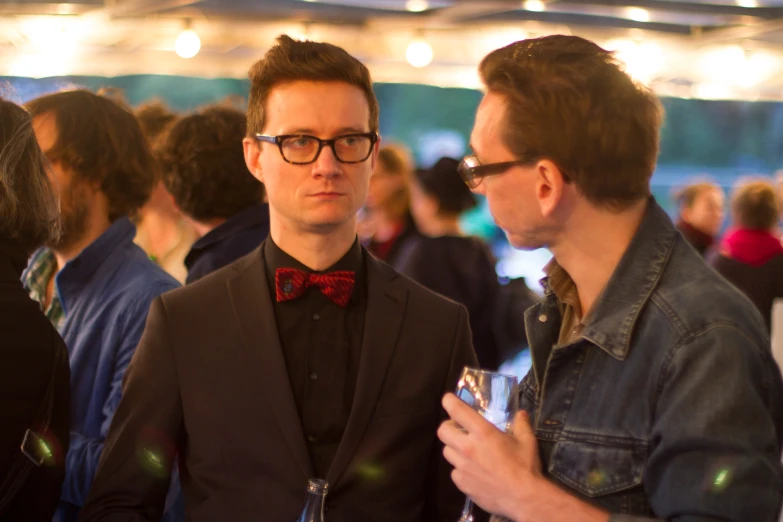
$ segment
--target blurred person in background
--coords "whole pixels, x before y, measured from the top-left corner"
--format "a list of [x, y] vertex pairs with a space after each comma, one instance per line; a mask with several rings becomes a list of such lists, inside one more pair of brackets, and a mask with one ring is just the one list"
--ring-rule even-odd
[[236, 109], [224, 106], [213, 106], [182, 118], [171, 129], [161, 148], [161, 160], [164, 184], [173, 197], [176, 205], [192, 224], [199, 238], [192, 246], [185, 259], [188, 285], [249, 253], [260, 245], [269, 233], [269, 207], [264, 202], [264, 186], [249, 172], [245, 163], [242, 142], [246, 132], [246, 115]]
[[[171, 195], [166, 189], [160, 177], [156, 182], [148, 202], [138, 211], [135, 221], [137, 231], [135, 241], [147, 254], [150, 258], [181, 283], [185, 283], [187, 272], [184, 261], [186, 256], [197, 237], [194, 228], [182, 215], [175, 205]], [[168, 131], [179, 116], [172, 111], [160, 100], [152, 100], [137, 107], [135, 113], [143, 132], [149, 143], [154, 157], [159, 161], [160, 149]], [[161, 169], [156, 169], [157, 174], [162, 175]]]
[[677, 228], [691, 245], [703, 256], [707, 253], [714, 244], [720, 232], [724, 218], [725, 194], [721, 187], [709, 181], [700, 181], [686, 185], [676, 192], [674, 197], [678, 210]]
[[375, 169], [371, 177], [364, 218], [360, 221], [359, 228], [360, 236], [369, 237], [367, 247], [370, 252], [393, 267], [397, 267], [397, 257], [408, 240], [420, 236], [410, 212], [408, 178], [414, 167], [409, 151], [400, 144], [389, 144], [381, 147]]
[[474, 191], [486, 197], [492, 215], [516, 249], [548, 248], [554, 257], [545, 269], [545, 298], [524, 314], [534, 367], [519, 384], [519, 411], [509, 436], [454, 395], [447, 394], [442, 403], [451, 417], [438, 431], [457, 486], [485, 510], [514, 521], [578, 522], [685, 521], [775, 522], [780, 510], [783, 481], [780, 450], [783, 437], [783, 380], [771, 354], [769, 337], [760, 314], [747, 298], [710, 268], [676, 229], [668, 215], [651, 195], [650, 185], [659, 152], [662, 105], [652, 92], [629, 76], [613, 53], [581, 37], [556, 35], [515, 42], [484, 57], [478, 71], [488, 91], [479, 105], [471, 138], [472, 155], [464, 159], [459, 172]]
[[155, 182], [155, 162], [137, 121], [129, 108], [83, 89], [46, 95], [28, 102], [38, 143], [48, 161], [60, 201], [62, 234], [35, 252], [23, 277], [25, 287], [32, 298], [39, 302], [47, 317], [62, 335], [68, 349], [71, 369], [71, 420], [70, 447], [66, 459], [66, 475], [55, 520], [61, 522], [75, 522], [86, 497], [96, 471], [110, 423], [121, 397], [122, 378], [138, 344], [152, 299], [180, 285], [149, 259], [142, 249], [134, 244], [135, 228], [129, 219], [147, 200]]
[[466, 306], [468, 311], [474, 347], [480, 366], [486, 369], [496, 370], [500, 364], [498, 352], [493, 332], [493, 320], [496, 313], [495, 304], [498, 300], [499, 284], [495, 270], [495, 260], [486, 244], [478, 238], [465, 236], [460, 228], [459, 219], [464, 212], [476, 206], [476, 200], [457, 172], [458, 160], [445, 157], [438, 160], [431, 169], [417, 169], [410, 178], [411, 209], [416, 225], [422, 236], [411, 240], [402, 247], [396, 263], [398, 271], [430, 289]]
[[723, 276], [748, 296], [760, 311], [769, 329], [772, 305], [775, 299], [783, 297], [783, 248], [778, 232], [778, 226], [780, 211], [780, 201], [777, 195], [773, 181], [762, 179], [740, 181], [732, 194], [731, 205], [732, 225], [721, 241], [719, 249], [716, 253], [708, 258], [710, 264]]
[[32, 252], [46, 242], [56, 240], [59, 229], [57, 198], [47, 174], [45, 160], [36, 141], [30, 116], [25, 110], [8, 101], [0, 99], [0, 407], [3, 416], [0, 426], [0, 522], [50, 522], [58, 505], [65, 472], [65, 455], [69, 449], [70, 401], [70, 374], [67, 349], [61, 337], [42, 312], [40, 306], [28, 296], [19, 279]]

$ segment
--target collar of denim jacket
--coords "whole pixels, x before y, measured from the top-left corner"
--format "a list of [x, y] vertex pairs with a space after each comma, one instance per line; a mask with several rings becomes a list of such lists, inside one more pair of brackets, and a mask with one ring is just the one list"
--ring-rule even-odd
[[632, 336], [642, 311], [658, 284], [673, 250], [677, 235], [677, 231], [668, 216], [651, 195], [644, 217], [638, 230], [592, 310], [587, 324], [582, 332], [582, 336], [618, 360], [624, 360], [629, 352]]

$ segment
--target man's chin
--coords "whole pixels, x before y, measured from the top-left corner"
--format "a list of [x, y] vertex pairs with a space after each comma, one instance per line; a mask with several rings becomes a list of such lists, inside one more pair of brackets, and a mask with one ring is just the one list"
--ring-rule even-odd
[[504, 231], [510, 245], [516, 250], [529, 251], [537, 250], [546, 246], [542, 242], [531, 239], [533, 238], [515, 235]]

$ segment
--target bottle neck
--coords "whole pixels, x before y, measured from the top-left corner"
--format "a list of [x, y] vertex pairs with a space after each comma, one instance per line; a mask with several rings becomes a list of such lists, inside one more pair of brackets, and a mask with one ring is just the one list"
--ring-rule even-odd
[[324, 522], [324, 517], [325, 500], [328, 490], [328, 482], [321, 480], [313, 479], [309, 481], [306, 501], [301, 516], [297, 522]]

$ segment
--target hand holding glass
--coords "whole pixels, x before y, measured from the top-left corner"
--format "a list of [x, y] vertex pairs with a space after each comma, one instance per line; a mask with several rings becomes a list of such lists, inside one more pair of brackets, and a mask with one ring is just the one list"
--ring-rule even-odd
[[[516, 377], [496, 373], [473, 368], [465, 367], [456, 388], [456, 395], [491, 423], [504, 432], [509, 432], [518, 408], [517, 381]], [[464, 509], [458, 522], [473, 522], [473, 504], [470, 498], [466, 498]]]

